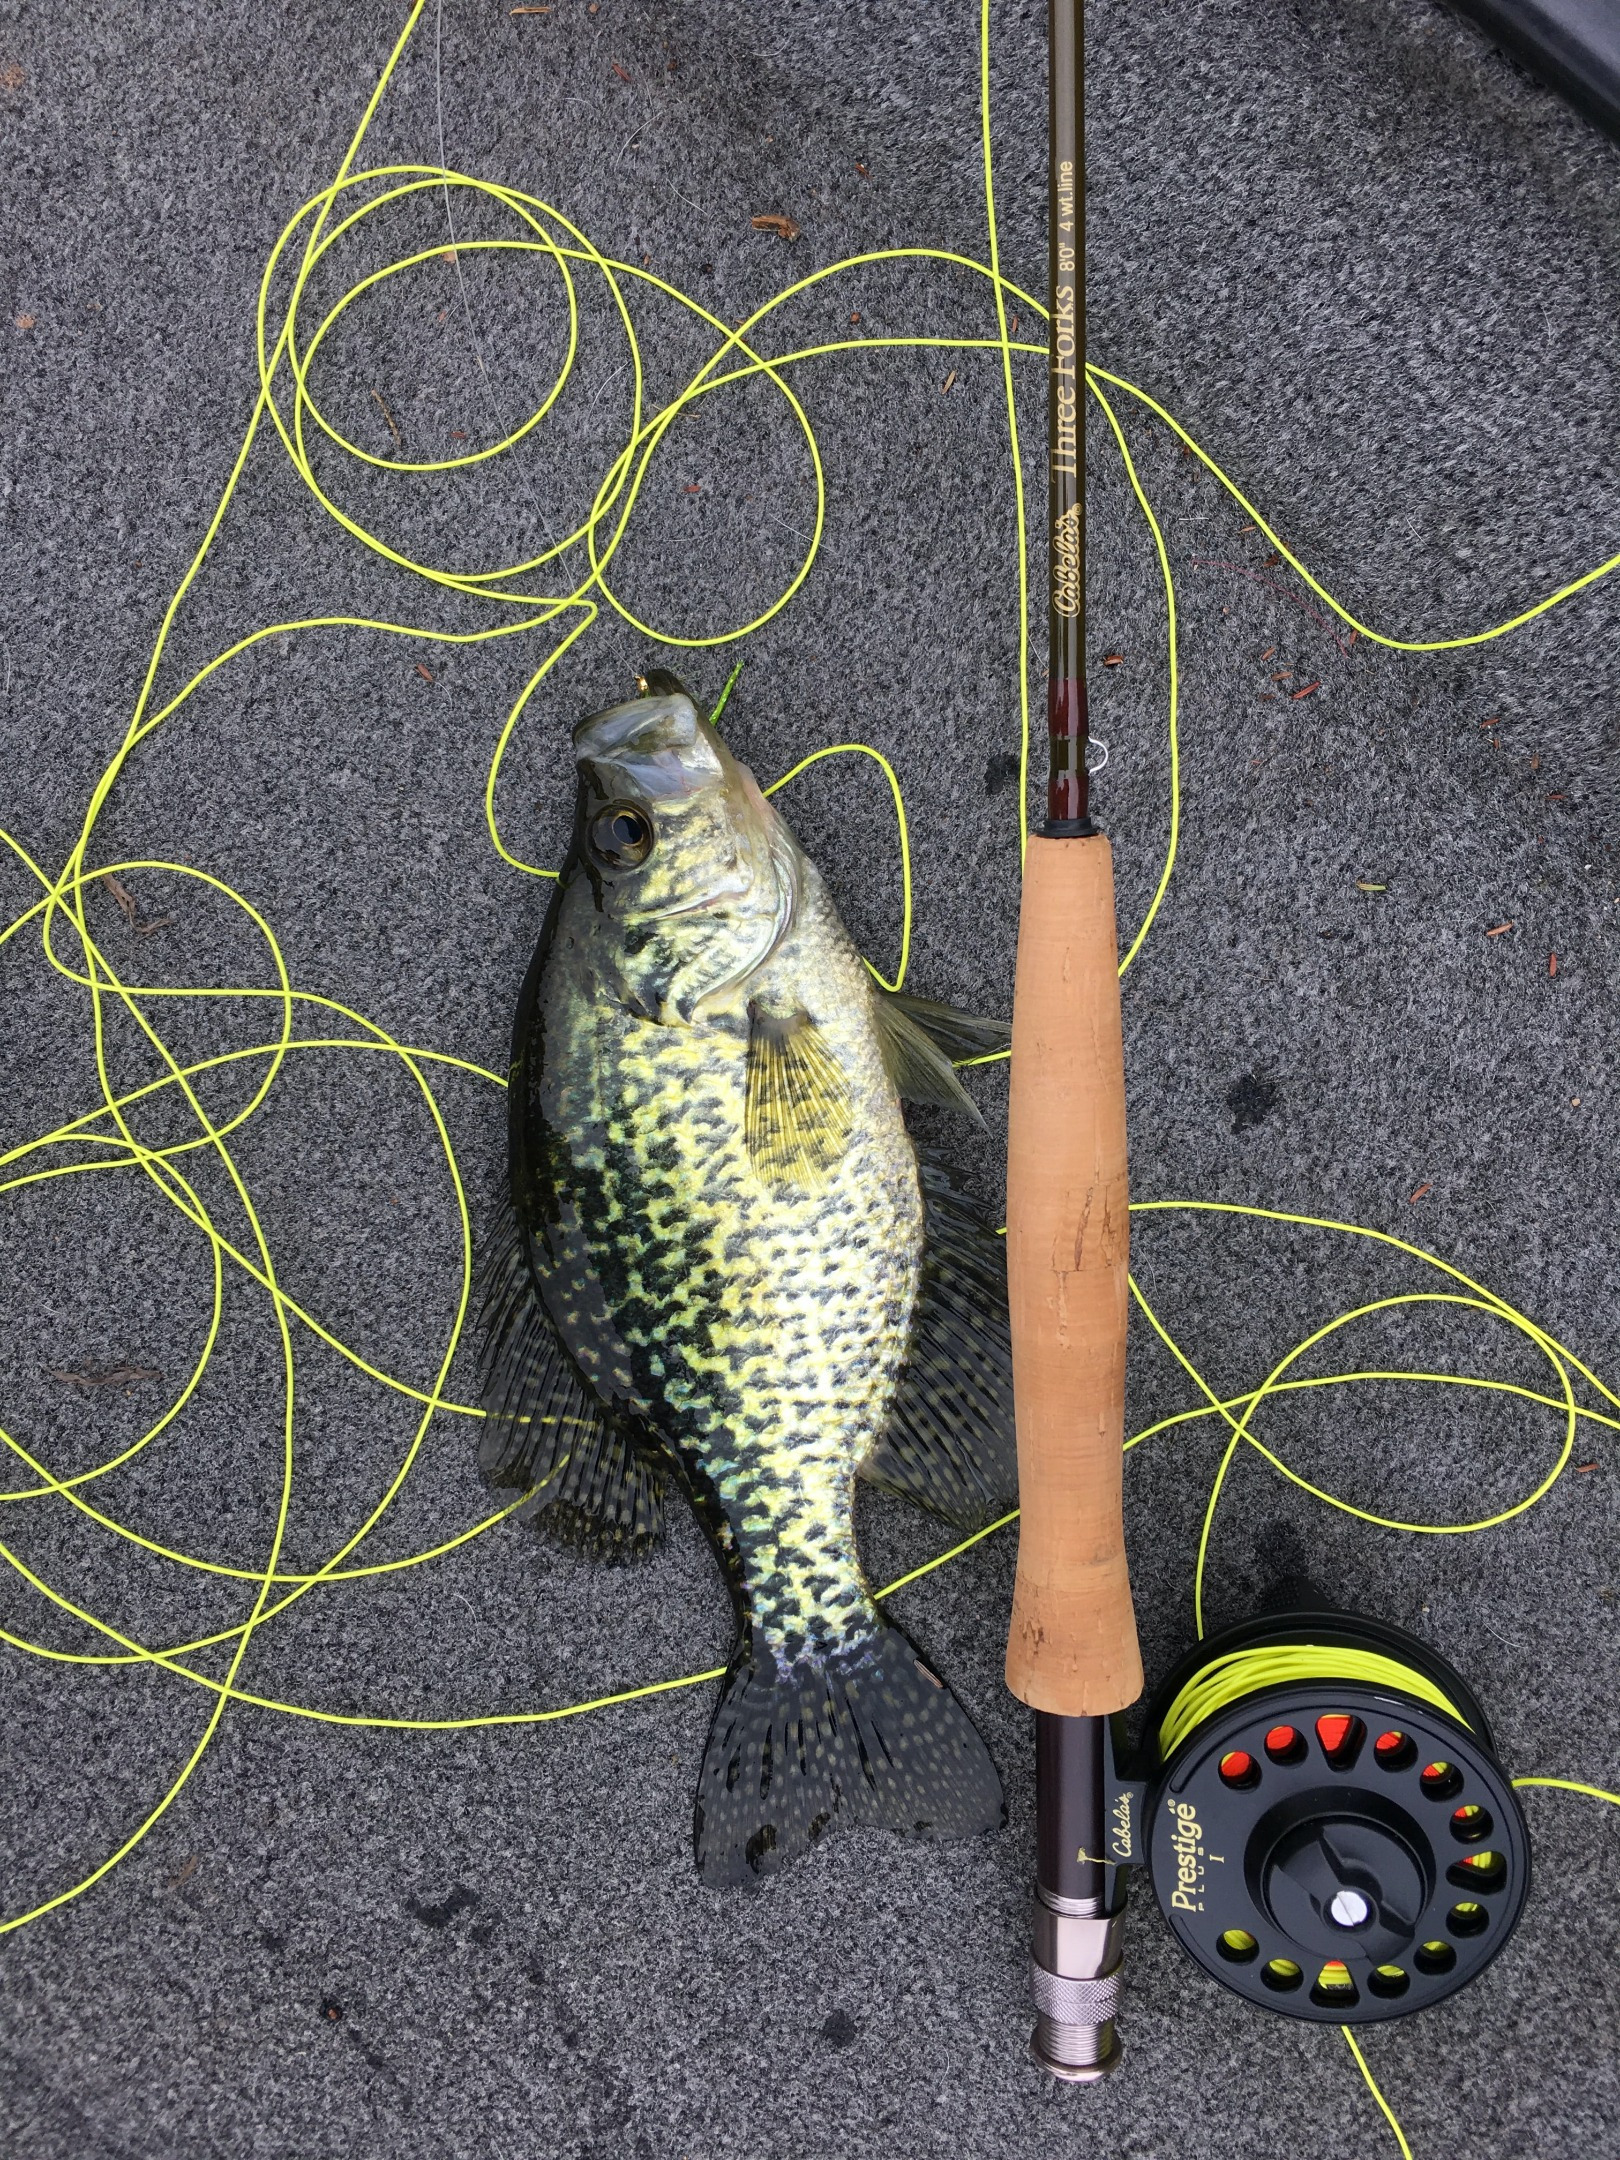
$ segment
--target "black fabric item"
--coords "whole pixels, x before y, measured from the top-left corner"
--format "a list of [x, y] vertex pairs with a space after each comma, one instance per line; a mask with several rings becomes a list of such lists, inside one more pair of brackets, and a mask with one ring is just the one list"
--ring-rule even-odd
[[1452, 4], [1497, 39], [1575, 108], [1620, 143], [1620, 7], [1615, 0], [1452, 0]]

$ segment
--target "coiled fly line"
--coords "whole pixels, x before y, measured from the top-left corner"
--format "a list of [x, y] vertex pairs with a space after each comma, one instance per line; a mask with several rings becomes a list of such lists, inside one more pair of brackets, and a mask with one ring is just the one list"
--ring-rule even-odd
[[[144, 1434], [90, 1469], [62, 1476], [11, 1431], [1, 1431], [17, 1480], [0, 1493], [6, 1508], [63, 1503], [97, 1531], [173, 1568], [241, 1585], [244, 1613], [234, 1624], [168, 1643], [146, 1642], [71, 1596], [0, 1538], [0, 1558], [42, 1603], [92, 1634], [98, 1647], [73, 1652], [0, 1627], [11, 1651], [58, 1666], [153, 1668], [200, 1691], [198, 1737], [151, 1806], [81, 1880], [41, 1888], [0, 1920], [3, 1935], [79, 1898], [130, 1854], [185, 1790], [233, 1702], [319, 1723], [413, 1732], [555, 1722], [722, 1677], [718, 1667], [527, 1711], [412, 1718], [340, 1712], [253, 1692], [242, 1676], [254, 1635], [317, 1590], [427, 1566], [497, 1527], [520, 1499], [405, 1557], [367, 1562], [361, 1551], [404, 1490], [434, 1418], [482, 1415], [445, 1391], [468, 1318], [474, 1241], [467, 1195], [435, 1077], [445, 1068], [499, 1091], [505, 1076], [443, 1049], [405, 1041], [364, 1013], [295, 981], [273, 927], [248, 896], [195, 865], [156, 858], [101, 860], [95, 831], [112, 790], [139, 750], [220, 670], [266, 639], [340, 629], [456, 646], [519, 637], [536, 659], [493, 744], [483, 791], [489, 844], [512, 870], [545, 879], [558, 872], [523, 860], [503, 838], [496, 806], [503, 761], [542, 682], [607, 609], [649, 640], [687, 649], [734, 646], [778, 617], [803, 587], [823, 542], [828, 491], [817, 436], [795, 382], [848, 352], [935, 347], [1000, 358], [1017, 539], [1020, 748], [1019, 845], [1026, 839], [1030, 709], [1026, 507], [1014, 393], [1016, 369], [1044, 363], [1045, 343], [1015, 333], [1046, 310], [1001, 271], [989, 124], [990, 5], [981, 0], [978, 38], [986, 259], [930, 247], [883, 248], [851, 256], [792, 282], [733, 328], [649, 267], [607, 256], [562, 211], [518, 189], [440, 165], [361, 165], [364, 141], [428, 2], [415, 0], [334, 177], [287, 222], [264, 267], [257, 309], [258, 396], [217, 505], [163, 614], [126, 731], [91, 794], [68, 859], [53, 872], [7, 830], [0, 837], [38, 895], [0, 930], [0, 946], [30, 932], [49, 968], [78, 995], [100, 1090], [96, 1105], [0, 1154], [0, 1195], [108, 1171], [137, 1171], [196, 1234], [212, 1281], [209, 1315], [191, 1372]], [[1140, 1227], [1159, 1214], [1240, 1216], [1316, 1246], [1349, 1242], [1427, 1269], [1435, 1287], [1372, 1299], [1307, 1334], [1250, 1393], [1221, 1397], [1134, 1282], [1141, 1313], [1197, 1391], [1193, 1405], [1130, 1436], [1128, 1448], [1208, 1421], [1227, 1438], [1206, 1502], [1193, 1592], [1201, 1636], [1204, 1571], [1223, 1486], [1241, 1446], [1314, 1499], [1368, 1523], [1424, 1535], [1462, 1535], [1501, 1525], [1530, 1510], [1563, 1474], [1583, 1425], [1620, 1431], [1620, 1396], [1553, 1334], [1453, 1264], [1387, 1232], [1326, 1218], [1210, 1200], [1163, 1198], [1134, 1204]], [[454, 1203], [462, 1274], [431, 1382], [425, 1388], [368, 1361], [283, 1286], [270, 1231], [234, 1144], [268, 1103], [288, 1062], [309, 1051], [354, 1053], [400, 1069], [430, 1118]], [[346, 437], [320, 407], [310, 376], [323, 345], [362, 296], [445, 253], [439, 244], [364, 274], [310, 328], [305, 308], [314, 274], [390, 206], [449, 193], [499, 220], [500, 231], [455, 238], [455, 253], [539, 256], [556, 274], [568, 316], [563, 363], [541, 400], [500, 442], [435, 461], [379, 457]], [[614, 583], [614, 566], [654, 459], [677, 421], [706, 398], [757, 380], [769, 385], [802, 435], [815, 487], [814, 523], [797, 566], [769, 605], [731, 629], [699, 635], [644, 620]], [[448, 473], [496, 458], [541, 426], [573, 372], [580, 347], [580, 285], [597, 280], [622, 331], [630, 376], [629, 422], [578, 525], [536, 555], [486, 570], [452, 571], [412, 558], [346, 508], [316, 475], [314, 452], [323, 443], [383, 473]], [[1253, 1431], [1265, 1405], [1293, 1392], [1395, 1383], [1506, 1393], [1551, 1414], [1557, 1435], [1542, 1473], [1518, 1501], [1478, 1520], [1422, 1523], [1374, 1513], [1304, 1478]], [[218, 652], [161, 702], [155, 689], [178, 613], [208, 561], [256, 444], [267, 424], [320, 508], [366, 550], [486, 614], [469, 630], [335, 612], [262, 625]], [[186, 1416], [219, 1341], [230, 1274], [262, 1290], [277, 1331], [282, 1390], [280, 1488], [260, 1567], [236, 1566], [148, 1538], [101, 1504], [109, 1480]], [[417, 1407], [415, 1429], [377, 1503], [315, 1570], [290, 1571], [281, 1558], [296, 1483], [299, 1337], [310, 1334], [368, 1380]], [[1164, 536], [1134, 458], [1125, 416], [1159, 423], [1213, 476], [1307, 588], [1347, 629], [1394, 652], [1438, 652], [1501, 639], [1613, 573], [1619, 553], [1490, 628], [1436, 639], [1398, 638], [1360, 620], [1328, 591], [1218, 463], [1153, 395], [1095, 365], [1086, 372], [1160, 566], [1167, 630], [1168, 841], [1149, 904], [1121, 959], [1124, 974], [1138, 957], [1172, 884], [1181, 826], [1177, 589]], [[268, 960], [270, 984], [161, 986], [126, 979], [93, 931], [86, 901], [97, 881], [140, 872], [201, 884], [238, 913]], [[1403, 1306], [1437, 1306], [1481, 1316], [1526, 1338], [1549, 1367], [1544, 1389], [1460, 1372], [1296, 1369], [1337, 1331]], [[906, 261], [964, 281], [982, 304], [984, 335], [843, 335], [787, 350], [768, 350], [779, 310], [872, 266]], [[667, 403], [651, 401], [634, 304], [648, 287], [714, 336], [711, 354]], [[188, 1062], [167, 1038], [160, 1020], [167, 1002], [262, 1001], [268, 1008], [263, 1041]], [[773, 785], [782, 789], [820, 759], [853, 757], [876, 764], [892, 796], [902, 888], [900, 943], [889, 988], [904, 982], [912, 936], [911, 848], [902, 783], [880, 746], [851, 740], [811, 750]], [[118, 1077], [113, 1020], [151, 1047], [160, 1076], [131, 1086]], [[184, 1105], [187, 1136], [158, 1143], [141, 1138], [135, 1117], [159, 1097]], [[230, 1235], [187, 1167], [189, 1157], [224, 1174], [243, 1226]], [[199, 1090], [205, 1076], [240, 1067], [244, 1093], [229, 1115], [212, 1115]], [[1006, 1526], [1011, 1516], [888, 1584], [889, 1596]], [[1560, 1788], [1620, 1805], [1620, 1794], [1574, 1779], [1536, 1775], [1513, 1783]], [[1404, 2152], [1408, 2146], [1348, 2028], [1345, 2035]]]

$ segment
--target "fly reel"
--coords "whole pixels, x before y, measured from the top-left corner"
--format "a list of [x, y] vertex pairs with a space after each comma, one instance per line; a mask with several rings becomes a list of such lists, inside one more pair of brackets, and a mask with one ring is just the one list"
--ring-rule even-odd
[[[1218, 1981], [1260, 2007], [1304, 2020], [1364, 2024], [1424, 2009], [1466, 1986], [1505, 1945], [1524, 1906], [1531, 1876], [1528, 1829], [1476, 1698], [1449, 1663], [1400, 1628], [1319, 1608], [1275, 1614], [1241, 1624], [1202, 1644], [1170, 1674], [1150, 1704], [1143, 1751], [1153, 1768], [1141, 1787], [1142, 1827], [1117, 1839], [1146, 1863], [1162, 1912], [1182, 1946]], [[1129, 1822], [1133, 1794], [1116, 1784], [1111, 1806]]]

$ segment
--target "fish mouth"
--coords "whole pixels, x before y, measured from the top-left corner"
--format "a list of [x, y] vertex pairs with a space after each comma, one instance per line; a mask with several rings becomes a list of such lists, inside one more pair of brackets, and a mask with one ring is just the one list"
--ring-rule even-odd
[[701, 723], [694, 703], [683, 691], [670, 691], [636, 697], [587, 716], [573, 728], [572, 739], [577, 764], [609, 795], [633, 790], [653, 801], [685, 798], [725, 778], [725, 765], [717, 746]]

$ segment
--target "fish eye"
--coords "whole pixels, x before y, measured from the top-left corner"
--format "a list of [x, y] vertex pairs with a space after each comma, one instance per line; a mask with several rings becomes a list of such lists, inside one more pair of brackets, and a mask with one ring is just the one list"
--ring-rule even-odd
[[615, 868], [632, 868], [644, 863], [653, 848], [654, 836], [651, 821], [638, 806], [628, 803], [611, 803], [595, 815], [589, 826], [588, 839], [592, 853], [605, 865]]

